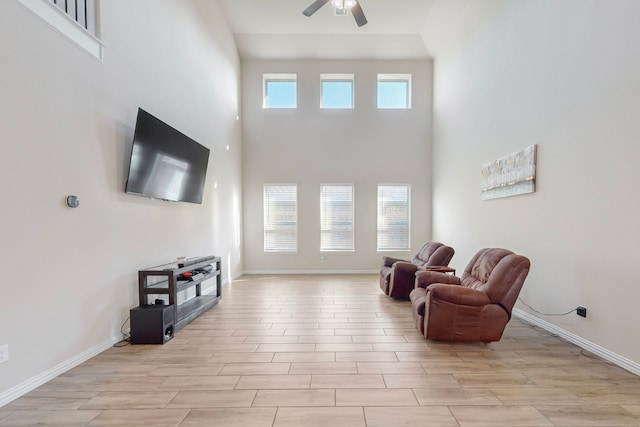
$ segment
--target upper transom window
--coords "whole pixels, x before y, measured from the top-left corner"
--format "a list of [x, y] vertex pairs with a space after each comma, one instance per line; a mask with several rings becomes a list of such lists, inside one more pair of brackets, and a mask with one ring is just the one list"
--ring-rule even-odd
[[350, 109], [354, 108], [354, 88], [354, 74], [321, 74], [321, 108], [330, 109]]
[[263, 74], [263, 108], [297, 108], [297, 74]]
[[377, 109], [411, 109], [411, 74], [378, 74], [377, 91]]

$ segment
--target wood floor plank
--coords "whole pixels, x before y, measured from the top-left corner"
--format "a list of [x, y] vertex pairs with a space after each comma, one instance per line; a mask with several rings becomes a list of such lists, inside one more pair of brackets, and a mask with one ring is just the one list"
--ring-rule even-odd
[[528, 406], [522, 405], [520, 406], [461, 406], [451, 407], [451, 411], [462, 427], [554, 427], [554, 424], [533, 406]]
[[0, 420], [0, 426], [4, 427], [41, 426], [55, 426], [66, 427], [85, 426], [101, 413], [101, 411], [95, 410], [27, 410], [15, 411]]
[[610, 427], [639, 426], [639, 420], [637, 416], [618, 405], [588, 405], [554, 406], [537, 406], [537, 409], [556, 425], [566, 427], [590, 426], [595, 427], [605, 426]]
[[459, 425], [449, 409], [445, 406], [433, 406], [429, 407], [364, 407], [367, 427], [380, 427], [399, 426], [403, 427], [426, 426], [451, 427], [459, 427]]
[[277, 408], [216, 408], [212, 409], [192, 409], [180, 425], [180, 427], [209, 427], [213, 425], [216, 427], [272, 427], [275, 417]]
[[307, 407], [295, 408], [283, 407], [278, 409], [275, 421], [272, 427], [298, 427], [302, 426], [309, 427], [325, 427], [329, 426], [336, 427], [365, 427], [364, 413], [362, 408], [358, 407], [319, 407]]
[[117, 409], [113, 410], [104, 410], [87, 425], [90, 427], [104, 426], [137, 427], [178, 427], [189, 413], [189, 409], [159, 409], [137, 410], [130, 410]]

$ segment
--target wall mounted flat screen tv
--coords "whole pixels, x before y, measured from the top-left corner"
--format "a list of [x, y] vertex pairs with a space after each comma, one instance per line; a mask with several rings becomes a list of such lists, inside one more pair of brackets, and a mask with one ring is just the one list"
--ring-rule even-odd
[[125, 192], [168, 201], [181, 201], [202, 204], [203, 194], [210, 150], [147, 112], [139, 107], [136, 123], [127, 182]]

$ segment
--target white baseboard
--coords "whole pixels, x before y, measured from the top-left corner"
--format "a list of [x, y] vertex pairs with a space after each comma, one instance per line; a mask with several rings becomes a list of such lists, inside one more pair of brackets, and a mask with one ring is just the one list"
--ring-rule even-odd
[[[244, 274], [244, 272], [240, 272], [238, 273], [237, 273], [231, 277], [231, 281], [232, 281], [239, 278], [240, 277]], [[228, 284], [228, 281], [224, 281], [224, 279], [222, 283], [224, 285]]]
[[378, 274], [380, 270], [247, 270], [242, 273], [248, 275], [274, 275], [278, 274], [289, 275], [300, 275], [307, 274], [311, 275], [334, 274], [356, 275], [357, 274]]
[[544, 320], [534, 316], [529, 313], [519, 309], [513, 309], [513, 315], [518, 318], [526, 322], [540, 327], [545, 330], [559, 336], [564, 339], [632, 373], [640, 376], [640, 363], [635, 362], [613, 352], [570, 332]]
[[[56, 377], [94, 357], [106, 350], [122, 339], [122, 335], [118, 335], [102, 342], [89, 349], [51, 368], [4, 392], [0, 393], [0, 408], [18, 398], [42, 385]], [[212, 293], [215, 289], [215, 286], [207, 289], [202, 294]], [[221, 284], [224, 286], [228, 285], [228, 280], [223, 279]], [[238, 274], [231, 279], [236, 279], [243, 274]]]
[[0, 408], [14, 400], [33, 390], [60, 375], [94, 357], [109, 348], [122, 339], [121, 334], [116, 337], [112, 337], [57, 365], [0, 394]]

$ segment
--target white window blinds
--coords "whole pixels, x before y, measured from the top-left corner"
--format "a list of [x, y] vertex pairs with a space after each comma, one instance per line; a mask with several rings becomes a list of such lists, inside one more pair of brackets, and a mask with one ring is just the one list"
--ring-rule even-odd
[[403, 184], [401, 185], [378, 185], [377, 208], [377, 251], [391, 251], [410, 250], [410, 185]]
[[293, 253], [297, 252], [297, 184], [264, 184], [264, 252], [282, 252]]
[[353, 185], [321, 185], [321, 251], [354, 251], [354, 192]]

